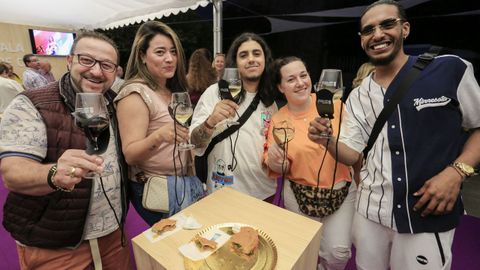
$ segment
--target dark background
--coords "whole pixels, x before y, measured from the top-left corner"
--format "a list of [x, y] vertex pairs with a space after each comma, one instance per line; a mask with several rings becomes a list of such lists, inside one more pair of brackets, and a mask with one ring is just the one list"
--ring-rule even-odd
[[[317, 81], [322, 68], [338, 68], [343, 70], [345, 86], [349, 87], [358, 67], [367, 60], [360, 46], [360, 40], [358, 34], [358, 16], [346, 17], [328, 17], [294, 16], [289, 14], [303, 13], [368, 5], [374, 1], [325, 0], [327, 1], [311, 0], [231, 0], [223, 2], [223, 51], [226, 52], [233, 39], [242, 32], [249, 31], [262, 35], [270, 46], [274, 57], [293, 55], [300, 57], [307, 63], [313, 81]], [[405, 43], [405, 51], [410, 54], [420, 54], [433, 44], [445, 47], [450, 52], [465, 58], [474, 64], [478, 81], [480, 77], [480, 40], [477, 36], [480, 25], [480, 0], [434, 0], [406, 9], [407, 17], [411, 25], [411, 32]], [[187, 59], [195, 49], [204, 47], [213, 52], [212, 17], [212, 4], [206, 7], [170, 17], [159, 19], [172, 27], [182, 40]], [[121, 54], [121, 65], [125, 67], [138, 24], [104, 32], [118, 43]], [[272, 27], [266, 16], [289, 21], [310, 23], [333, 22], [337, 24], [276, 33], [271, 33]], [[473, 15], [456, 15], [462, 13], [475, 11]]]

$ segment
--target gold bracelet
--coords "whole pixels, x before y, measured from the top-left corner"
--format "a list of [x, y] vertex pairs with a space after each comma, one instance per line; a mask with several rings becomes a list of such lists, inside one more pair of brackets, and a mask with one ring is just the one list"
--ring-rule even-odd
[[466, 178], [467, 176], [462, 173], [458, 168], [451, 164], [447, 166], [451, 167], [461, 176], [462, 180]]

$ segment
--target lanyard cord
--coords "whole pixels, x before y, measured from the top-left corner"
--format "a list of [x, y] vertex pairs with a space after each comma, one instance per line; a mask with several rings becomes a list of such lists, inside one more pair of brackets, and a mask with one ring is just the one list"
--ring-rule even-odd
[[[180, 152], [179, 150], [177, 151], [177, 126], [175, 122], [176, 121], [175, 119], [176, 111], [179, 105], [182, 105], [179, 103], [177, 103], [174, 108], [173, 112], [174, 122], [174, 148], [172, 154], [174, 168], [175, 174], [174, 188], [175, 190], [175, 200], [178, 206], [180, 207], [183, 203], [185, 199], [186, 195], [186, 182], [184, 177], [183, 164], [181, 158]], [[183, 195], [181, 201], [178, 200], [177, 189], [177, 185], [178, 177], [176, 164], [175, 159], [176, 161], [175, 154], [177, 152], [178, 152], [178, 158], [180, 163], [181, 169], [181, 177], [183, 181]]]

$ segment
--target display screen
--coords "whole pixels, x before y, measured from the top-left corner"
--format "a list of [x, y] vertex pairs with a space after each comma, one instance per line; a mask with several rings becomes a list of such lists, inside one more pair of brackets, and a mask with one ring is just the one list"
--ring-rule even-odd
[[69, 55], [72, 46], [75, 38], [75, 33], [65, 32], [47, 31], [41, 30], [29, 29], [30, 38], [32, 46], [32, 53], [38, 55], [64, 56]]

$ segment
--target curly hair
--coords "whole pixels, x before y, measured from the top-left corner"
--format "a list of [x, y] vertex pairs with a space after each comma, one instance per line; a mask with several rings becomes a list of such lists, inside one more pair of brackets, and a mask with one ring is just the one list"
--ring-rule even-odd
[[[226, 59], [226, 67], [236, 67], [236, 59], [239, 47], [244, 43], [248, 41], [254, 41], [258, 43], [262, 48], [265, 59], [265, 70], [272, 64], [272, 55], [271, 51], [269, 47], [263, 38], [256, 34], [248, 32], [239, 35], [232, 43], [228, 51]], [[267, 69], [262, 74], [259, 82], [258, 89], [258, 93], [260, 97], [261, 102], [267, 107], [274, 103], [274, 94], [269, 75]]]
[[189, 60], [189, 64], [187, 78], [189, 93], [195, 92], [196, 93], [202, 93], [209, 86], [216, 82], [216, 74], [215, 70], [211, 66], [209, 58], [210, 52], [205, 48], [201, 48], [194, 51], [191, 56]]

